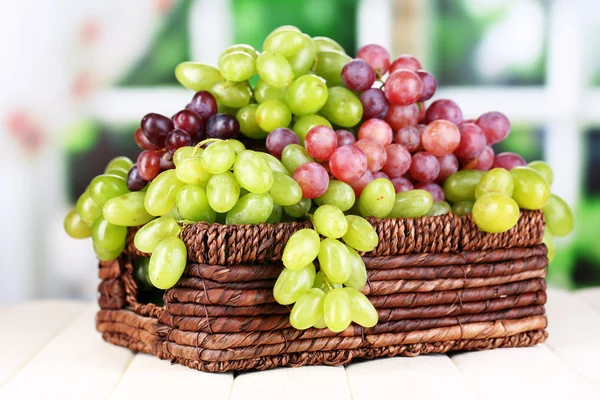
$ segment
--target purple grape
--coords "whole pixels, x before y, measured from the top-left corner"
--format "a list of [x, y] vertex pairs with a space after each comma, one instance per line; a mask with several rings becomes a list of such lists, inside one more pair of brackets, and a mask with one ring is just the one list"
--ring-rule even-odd
[[175, 167], [173, 160], [173, 154], [165, 150], [161, 153], [160, 166], [161, 170], [165, 170], [174, 169]]
[[146, 186], [147, 182], [141, 176], [136, 165], [134, 165], [129, 171], [127, 178], [127, 186], [130, 191], [140, 191]]
[[235, 134], [239, 132], [240, 128], [239, 123], [235, 117], [227, 114], [216, 114], [207, 119], [206, 125], [206, 137], [211, 138], [228, 139], [233, 138]]
[[210, 92], [204, 91], [200, 91], [195, 94], [190, 103], [186, 108], [195, 112], [205, 121], [209, 118], [217, 113], [217, 103], [214, 97]]
[[180, 147], [190, 146], [192, 143], [192, 139], [188, 133], [180, 129], [175, 129], [169, 133], [165, 142], [165, 146], [168, 151], [172, 154]]
[[150, 142], [157, 146], [164, 147], [165, 140], [169, 132], [174, 129], [173, 122], [168, 118], [162, 115], [154, 113], [150, 113], [143, 117], [141, 124], [141, 128], [143, 133]]
[[276, 128], [267, 135], [266, 142], [266, 147], [269, 153], [275, 157], [280, 158], [283, 150], [288, 144], [300, 144], [300, 141], [297, 135], [291, 130], [287, 128]]
[[420, 78], [423, 84], [423, 88], [421, 98], [417, 101], [422, 102], [428, 100], [434, 95], [437, 89], [437, 80], [432, 74], [425, 70], [420, 69], [415, 72]]
[[388, 112], [389, 104], [387, 99], [384, 93], [379, 89], [375, 88], [371, 88], [364, 91], [360, 96], [360, 100], [363, 106], [363, 119], [366, 120], [373, 118], [384, 119]]
[[182, 110], [175, 114], [172, 119], [176, 129], [180, 129], [188, 133], [191, 138], [193, 143], [197, 143], [203, 139], [204, 139], [205, 127], [204, 121], [200, 115], [193, 111], [189, 110]]
[[355, 136], [351, 132], [346, 130], [341, 129], [335, 131], [337, 138], [337, 143], [338, 147], [340, 147], [346, 145], [353, 145], [355, 144], [357, 140]]
[[375, 70], [365, 61], [360, 59], [354, 59], [346, 64], [341, 71], [341, 77], [344, 84], [348, 89], [355, 91], [363, 91], [371, 88], [376, 78]]
[[454, 101], [447, 99], [441, 99], [433, 102], [428, 108], [426, 114], [426, 120], [427, 124], [431, 122], [436, 120], [443, 119], [447, 120], [453, 123], [458, 126], [463, 120], [463, 116], [462, 112], [460, 108]]

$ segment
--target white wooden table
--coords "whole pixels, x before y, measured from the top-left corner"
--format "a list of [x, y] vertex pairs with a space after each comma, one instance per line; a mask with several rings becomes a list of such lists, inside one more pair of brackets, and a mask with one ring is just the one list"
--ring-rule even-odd
[[350, 399], [358, 400], [401, 399], [600, 399], [600, 288], [570, 293], [549, 289], [547, 308], [550, 336], [547, 343], [530, 348], [502, 349], [453, 355], [431, 355], [414, 358], [392, 358], [355, 362], [346, 367], [317, 367], [285, 368], [261, 372], [212, 374], [197, 371], [143, 354], [136, 355], [125, 349], [105, 343], [95, 330], [94, 319], [98, 307], [94, 304], [70, 301], [39, 301], [10, 306], [0, 304], [0, 399], [178, 399], [187, 398], [216, 400], [235, 399], [279, 400]]

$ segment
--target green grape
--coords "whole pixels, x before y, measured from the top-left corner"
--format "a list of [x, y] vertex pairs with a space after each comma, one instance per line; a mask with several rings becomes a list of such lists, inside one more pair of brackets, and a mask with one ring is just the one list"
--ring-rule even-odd
[[90, 195], [94, 202], [101, 208], [107, 201], [115, 197], [125, 194], [129, 192], [126, 181], [122, 178], [118, 176], [106, 174], [103, 174], [95, 177], [91, 182], [88, 189]]
[[552, 194], [543, 208], [543, 212], [545, 216], [546, 228], [548, 228], [552, 235], [560, 237], [568, 235], [572, 230], [574, 226], [574, 219], [572, 211], [568, 204], [563, 199], [556, 195]]
[[233, 82], [240, 82], [248, 80], [256, 73], [255, 63], [255, 59], [252, 55], [242, 51], [237, 51], [221, 56], [219, 59], [219, 69], [223, 78], [228, 81]]
[[291, 123], [292, 115], [290, 110], [285, 103], [280, 100], [272, 99], [273, 100], [268, 100], [260, 104], [256, 110], [255, 118], [258, 125], [263, 131], [268, 132], [281, 127], [287, 127]]
[[550, 188], [543, 176], [533, 169], [526, 167], [515, 167], [509, 172], [513, 175], [514, 185], [513, 198], [521, 209], [536, 210], [543, 208], [550, 197]]
[[269, 35], [271, 35], [277, 32], [282, 31], [286, 31], [290, 30], [292, 31], [301, 32], [301, 30], [295, 26], [291, 25], [282, 25], [270, 32]]
[[146, 211], [144, 201], [146, 193], [142, 192], [132, 192], [112, 199], [103, 206], [102, 213], [104, 218], [109, 222], [115, 225], [124, 226], [129, 226], [133, 227], [143, 225], [155, 218]]
[[250, 150], [246, 150], [237, 155], [234, 166], [234, 171], [235, 177], [240, 186], [252, 193], [261, 194], [270, 190], [273, 183], [273, 173], [267, 161], [255, 152]]
[[315, 275], [315, 279], [313, 284], [313, 288], [317, 288], [321, 290], [325, 293], [327, 293], [331, 290], [335, 288], [341, 288], [345, 285], [338, 283], [334, 283], [327, 281], [326, 283], [325, 278], [325, 273], [321, 270]]
[[[452, 205], [452, 211], [455, 215], [462, 216], [470, 214], [472, 212], [473, 204], [474, 206], [474, 201], [468, 200], [462, 200], [457, 202]], [[489, 193], [494, 193], [501, 194], [503, 193], [491, 192]]]
[[278, 88], [268, 85], [263, 79], [259, 79], [255, 86], [254, 91], [254, 97], [258, 103], [262, 103], [268, 100], [275, 99], [279, 100], [283, 100], [287, 89], [285, 88]]
[[340, 209], [331, 205], [322, 205], [315, 210], [312, 221], [317, 232], [322, 235], [329, 238], [340, 238], [347, 232], [348, 226], [348, 222]]
[[263, 131], [258, 124], [256, 118], [256, 112], [259, 106], [258, 104], [249, 104], [239, 109], [236, 114], [236, 118], [240, 125], [240, 131], [246, 136], [255, 139], [264, 139], [268, 134], [268, 132]]
[[297, 204], [302, 198], [302, 190], [298, 183], [291, 177], [281, 172], [273, 171], [273, 184], [269, 192], [275, 204], [283, 206], [291, 206]]
[[294, 76], [292, 68], [286, 58], [282, 54], [266, 51], [259, 55], [256, 61], [256, 68], [261, 79], [265, 81], [269, 85], [276, 88], [287, 88], [291, 83]]
[[340, 51], [335, 50], [317, 51], [317, 60], [315, 68], [315, 72], [326, 80], [328, 86], [330, 87], [342, 84], [341, 73], [343, 68], [352, 58]]
[[377, 218], [385, 218], [395, 207], [396, 194], [393, 183], [388, 179], [382, 178], [378, 178], [366, 185], [362, 192], [358, 202], [360, 214], [364, 217], [373, 216]]
[[514, 188], [513, 178], [511, 174], [508, 170], [501, 168], [495, 168], [485, 172], [485, 173], [476, 187], [475, 193], [475, 197], [478, 198], [483, 195], [489, 193], [497, 193], [504, 194], [508, 196], [512, 196]]
[[281, 30], [272, 33], [266, 38], [263, 44], [263, 51], [267, 51], [279, 53], [285, 57], [290, 57], [296, 54], [301, 50], [305, 43], [303, 34], [300, 32], [292, 30]]
[[225, 213], [232, 209], [238, 201], [240, 194], [240, 187], [233, 173], [228, 171], [221, 174], [213, 175], [209, 180], [206, 189], [206, 193], [210, 207], [218, 213]]
[[284, 206], [283, 209], [284, 213], [293, 218], [301, 218], [305, 217], [310, 210], [312, 203], [311, 199], [302, 198], [298, 204], [290, 206]]
[[150, 258], [146, 257], [139, 257], [134, 259], [133, 263], [134, 271], [134, 277], [137, 283], [144, 289], [149, 289], [154, 288], [150, 280], [149, 273], [149, 266]]
[[281, 221], [282, 214], [283, 210], [282, 206], [277, 205], [273, 205], [273, 208], [271, 214], [267, 220], [266, 223], [277, 223]]
[[321, 241], [318, 258], [321, 269], [331, 283], [342, 283], [346, 281], [350, 278], [351, 272], [350, 264], [351, 260], [350, 256], [345, 245], [336, 239], [326, 238]]
[[[175, 204], [176, 197], [178, 192], [184, 184], [176, 175], [176, 171], [171, 169], [161, 172], [150, 184], [145, 196], [145, 208], [148, 213], [155, 216], [160, 216], [168, 212]], [[187, 161], [194, 159], [187, 159], [180, 165], [184, 165]]]
[[182, 220], [183, 218], [180, 214], [176, 203], [169, 211], [161, 216], [162, 217], [171, 218], [177, 221]]
[[351, 300], [346, 291], [341, 288], [336, 288], [327, 293], [324, 300], [324, 317], [327, 327], [334, 332], [340, 332], [346, 329], [352, 321], [352, 305]]
[[258, 194], [250, 193], [241, 197], [233, 208], [226, 214], [226, 224], [244, 225], [245, 224], [258, 224], [266, 222], [272, 213], [273, 207], [273, 199], [268, 193]]
[[352, 312], [352, 321], [364, 327], [369, 328], [375, 326], [378, 321], [378, 314], [376, 309], [365, 295], [355, 288], [348, 287], [343, 289], [348, 295], [350, 299]]
[[320, 320], [312, 326], [315, 328], [320, 329], [326, 328], [325, 327], [327, 326], [323, 315]]
[[[181, 147], [176, 150], [173, 156], [173, 161], [175, 166], [177, 166], [185, 159], [194, 157], [193, 153], [195, 147], [193, 146], [183, 146], [185, 147]], [[203, 151], [203, 149], [199, 149], [200, 154], [196, 155], [199, 157], [200, 156]]]
[[218, 69], [212, 66], [203, 63], [195, 62], [184, 62], [179, 64], [178, 64], [175, 70], [175, 76], [181, 85], [196, 92], [204, 90], [209, 91], [215, 83], [224, 80]]
[[305, 293], [312, 287], [316, 273], [314, 264], [310, 263], [303, 268], [296, 270], [292, 270], [288, 268], [284, 268], [276, 281], [273, 291], [274, 298], [279, 304], [286, 305], [294, 303]]
[[224, 58], [233, 53], [242, 52], [247, 54], [251, 56], [254, 60], [258, 57], [259, 53], [251, 46], [246, 44], [236, 44], [229, 47], [223, 51], [219, 57], [218, 62], [220, 66]]
[[302, 116], [296, 120], [294, 125], [293, 130], [299, 138], [302, 145], [304, 144], [304, 140], [309, 130], [316, 126], [322, 125], [332, 128], [331, 122], [322, 116], [314, 114], [310, 114]]
[[107, 165], [106, 168], [106, 173], [110, 173], [108, 171], [115, 169], [129, 171], [133, 165], [133, 164], [132, 160], [127, 157], [123, 156], [113, 158]]
[[182, 160], [176, 167], [175, 171], [177, 179], [186, 184], [193, 184], [205, 187], [212, 175], [204, 169], [201, 158], [191, 157]]
[[315, 46], [310, 36], [306, 34], [303, 34], [303, 43], [302, 47], [298, 52], [291, 56], [286, 58], [291, 66], [295, 77], [299, 77], [309, 72], [314, 65], [316, 61], [316, 53]]
[[475, 170], [462, 170], [453, 174], [447, 178], [443, 185], [443, 188], [446, 200], [453, 203], [463, 200], [468, 200], [475, 201], [475, 191], [477, 186], [485, 173], [483, 171]]
[[174, 286], [180, 278], [183, 273], [187, 263], [187, 250], [183, 241], [177, 237], [170, 236], [164, 239], [156, 246], [151, 256], [149, 266], [149, 276], [152, 283], [156, 288], [165, 290]]
[[257, 152], [269, 165], [273, 172], [279, 172], [284, 174], [288, 176], [291, 176], [291, 174], [281, 161], [279, 160], [275, 157], [268, 153], [262, 152]]
[[317, 51], [317, 52], [332, 51], [337, 51], [345, 53], [344, 48], [338, 43], [332, 39], [328, 37], [322, 37], [318, 36], [313, 38], [314, 45]]
[[542, 243], [546, 245], [547, 249], [547, 254], [548, 262], [552, 262], [556, 254], [555, 243], [554, 239], [552, 235], [548, 230], [549, 229], [545, 229], [543, 238]]
[[216, 215], [215, 211], [210, 207], [205, 190], [195, 185], [184, 185], [179, 191], [176, 198], [176, 207], [181, 218], [182, 219], [195, 222], [203, 221], [211, 223], [215, 222]]
[[437, 202], [434, 202], [431, 209], [430, 210], [427, 214], [424, 215], [428, 216], [438, 216], [447, 214], [452, 211], [451, 210], [451, 206], [445, 201], [441, 201]]
[[90, 224], [102, 214], [102, 208], [96, 204], [89, 194], [89, 188], [80, 196], [76, 204], [76, 209], [79, 216], [82, 220], [88, 224]]
[[474, 222], [480, 230], [490, 233], [499, 233], [504, 232], [514, 227], [518, 221], [520, 212], [517, 203], [510, 197], [503, 194], [493, 193], [489, 193], [478, 198], [475, 202], [471, 211]]
[[329, 88], [329, 95], [327, 101], [320, 111], [322, 115], [326, 117], [332, 123], [342, 127], [352, 127], [358, 124], [362, 118], [363, 110], [362, 104], [356, 95], [346, 88], [339, 86]]
[[365, 219], [359, 216], [353, 215], [347, 215], [346, 218], [348, 221], [348, 231], [342, 238], [346, 244], [359, 251], [364, 252], [368, 252], [374, 250], [379, 243], [379, 239], [377, 233], [372, 225]]
[[543, 161], [537, 160], [538, 161], [533, 161], [528, 164], [527, 166], [535, 170], [542, 175], [550, 187], [551, 184], [552, 186], [553, 180], [553, 172], [551, 168], [547, 163]]
[[303, 75], [296, 79], [288, 88], [285, 95], [285, 102], [293, 114], [299, 116], [317, 113], [327, 102], [328, 94], [328, 89], [325, 80], [315, 75]]
[[290, 324], [296, 329], [302, 330], [310, 328], [320, 320], [323, 316], [323, 309], [325, 294], [321, 289], [315, 288], [311, 288], [298, 298], [291, 311], [290, 316]]
[[100, 260], [105, 261], [111, 261], [117, 259], [121, 254], [125, 247], [125, 241], [118, 248], [110, 250], [104, 249], [100, 247], [95, 243], [93, 243], [93, 249], [96, 255]]
[[306, 149], [302, 146], [297, 144], [288, 144], [283, 150], [281, 157], [281, 162], [289, 172], [293, 173], [297, 168], [304, 164], [309, 162], [313, 162], [314, 160], [308, 153]]
[[345, 245], [348, 252], [350, 256], [349, 263], [350, 269], [351, 271], [350, 276], [344, 283], [345, 286], [353, 288], [360, 290], [364, 287], [367, 281], [367, 272], [366, 267], [362, 258], [351, 246]]
[[158, 244], [167, 237], [177, 237], [180, 231], [180, 227], [174, 218], [162, 216], [146, 224], [137, 231], [134, 237], [134, 245], [140, 252], [147, 253], [152, 253]]
[[217, 112], [222, 114], [226, 114], [230, 115], [235, 116], [239, 108], [227, 106], [221, 103], [218, 103], [217, 106]]
[[318, 257], [321, 242], [318, 233], [312, 229], [305, 228], [295, 232], [288, 240], [283, 251], [282, 260], [284, 266], [292, 270], [298, 270], [311, 263]]
[[116, 250], [120, 248], [122, 249], [126, 240], [127, 232], [127, 227], [123, 226], [119, 226], [112, 224], [102, 217], [99, 217], [92, 225], [92, 233], [91, 235], [95, 246], [105, 250]]
[[329, 183], [328, 187], [324, 194], [314, 200], [317, 205], [323, 205], [328, 204], [336, 207], [345, 212], [349, 210], [355, 203], [355, 193], [351, 186], [344, 182], [333, 179]]
[[228, 143], [231, 145], [234, 150], [236, 154], [236, 155], [247, 149], [246, 148], [245, 145], [240, 141], [236, 139], [228, 139], [227, 142]]
[[[247, 81], [239, 82], [221, 81], [214, 84], [210, 90], [219, 104], [227, 107], [236, 108], [236, 109], [247, 105], [250, 103], [252, 95], [250, 87]], [[231, 114], [235, 116], [235, 113]]]
[[229, 170], [233, 165], [235, 161], [236, 155], [235, 151], [231, 145], [226, 141], [220, 141], [212, 144], [206, 148], [202, 154], [201, 163], [204, 170], [211, 174], [218, 174]]
[[67, 234], [72, 238], [77, 239], [82, 239], [90, 237], [92, 232], [91, 227], [88, 223], [81, 219], [80, 215], [79, 215], [75, 209], [70, 211], [67, 215], [64, 220], [64, 229]]

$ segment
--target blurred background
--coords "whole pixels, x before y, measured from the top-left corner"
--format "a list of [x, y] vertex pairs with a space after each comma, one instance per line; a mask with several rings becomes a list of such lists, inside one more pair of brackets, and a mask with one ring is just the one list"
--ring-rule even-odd
[[232, 43], [246, 43], [259, 48], [269, 31], [282, 24], [293, 24], [312, 36], [329, 36], [343, 45], [350, 56], [362, 45], [375, 42], [388, 48], [393, 58], [404, 53], [414, 53], [437, 78], [440, 88], [434, 98], [453, 98], [462, 108], [467, 119], [495, 109], [506, 114], [513, 124], [512, 133], [495, 151], [516, 151], [528, 160], [545, 159], [555, 169], [553, 192], [563, 197], [576, 211], [576, 230], [556, 243], [559, 251], [549, 270], [549, 280], [552, 285], [571, 288], [600, 284], [600, 60], [600, 2], [593, 0], [124, 0], [83, 1], [69, 0], [21, 0], [0, 2], [0, 211], [0, 303], [43, 297], [95, 298], [97, 282], [97, 264], [90, 240], [74, 241], [63, 232], [63, 218], [92, 177], [102, 172], [108, 160], [118, 155], [138, 156], [132, 135], [142, 116], [149, 112], [171, 115], [185, 106], [193, 94], [177, 84], [172, 71], [179, 62], [193, 60], [216, 64], [219, 53]]

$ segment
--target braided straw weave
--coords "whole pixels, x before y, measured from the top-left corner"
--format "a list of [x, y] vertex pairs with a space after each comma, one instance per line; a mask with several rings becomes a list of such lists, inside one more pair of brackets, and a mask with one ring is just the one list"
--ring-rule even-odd
[[286, 241], [295, 231], [311, 225], [307, 223], [288, 223], [241, 226], [199, 223], [185, 227], [181, 236], [187, 246], [189, 263], [178, 284], [164, 293], [164, 307], [139, 302], [137, 282], [133, 278], [132, 260], [145, 254], [139, 253], [132, 244], [132, 230], [128, 247], [118, 260], [100, 263], [99, 310], [97, 317], [97, 328], [108, 342], [158, 356], [200, 370], [214, 372], [308, 365], [342, 365], [356, 358], [370, 358], [386, 356], [415, 356], [420, 354], [526, 346], [542, 342], [547, 338], [545, 310], [546, 247], [542, 244], [544, 225], [543, 214], [538, 211], [523, 211], [516, 227], [502, 234], [488, 234], [478, 231], [470, 216], [460, 217], [453, 215], [407, 219], [370, 219], [381, 240], [376, 249], [363, 255], [368, 271], [368, 282], [363, 290], [378, 311], [380, 323], [369, 329], [354, 324], [338, 334], [325, 329], [296, 330], [289, 325], [289, 307], [276, 304], [271, 290], [282, 268], [281, 258]]

